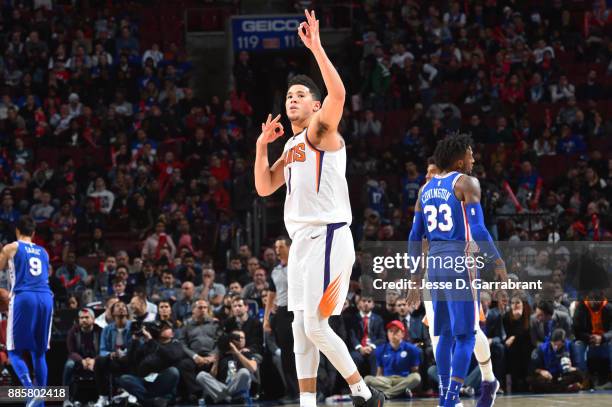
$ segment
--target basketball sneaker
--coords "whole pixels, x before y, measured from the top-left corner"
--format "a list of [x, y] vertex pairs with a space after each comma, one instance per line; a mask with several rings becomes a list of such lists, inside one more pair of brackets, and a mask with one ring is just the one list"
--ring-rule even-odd
[[496, 380], [491, 382], [483, 381], [481, 385], [481, 394], [475, 407], [489, 407], [493, 406], [495, 401], [498, 390], [499, 390], [500, 384], [498, 380]]
[[383, 393], [378, 390], [368, 386], [372, 394], [371, 398], [366, 401], [363, 397], [359, 396], [350, 396], [353, 402], [353, 406], [358, 407], [382, 407], [385, 401], [385, 397]]

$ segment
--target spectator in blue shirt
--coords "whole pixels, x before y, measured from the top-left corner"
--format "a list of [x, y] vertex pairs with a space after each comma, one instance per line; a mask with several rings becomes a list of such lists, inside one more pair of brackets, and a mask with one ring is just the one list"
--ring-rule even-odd
[[575, 134], [573, 134], [571, 129], [568, 124], [563, 124], [561, 131], [561, 139], [557, 143], [557, 153], [562, 154], [569, 155], [584, 152], [586, 148], [585, 144], [581, 137]]
[[526, 160], [521, 164], [521, 174], [519, 175], [518, 182], [519, 188], [522, 187], [528, 190], [533, 192], [536, 188], [539, 177], [537, 173], [534, 169], [530, 161]]
[[162, 283], [156, 286], [153, 291], [152, 298], [153, 301], [166, 300], [172, 301], [172, 303], [176, 302], [180, 295], [180, 282], [177, 282], [171, 270], [163, 270], [161, 278]]
[[6, 223], [11, 225], [15, 225], [19, 218], [20, 214], [18, 210], [14, 208], [14, 202], [13, 198], [10, 193], [5, 193], [2, 199], [2, 202], [0, 208], [0, 220]]
[[373, 179], [368, 179], [364, 186], [364, 200], [368, 208], [372, 209], [384, 217], [386, 210], [388, 201], [385, 189], [386, 185], [383, 180], [379, 181]]
[[366, 376], [365, 379], [366, 384], [374, 388], [383, 392], [387, 398], [392, 398], [405, 396], [412, 397], [411, 390], [418, 386], [421, 381], [421, 377], [418, 372], [421, 359], [422, 352], [419, 348], [403, 339], [405, 334], [405, 328], [401, 321], [393, 320], [387, 324], [386, 328], [387, 332], [388, 343], [378, 346], [376, 350], [376, 361], [377, 367], [376, 376]]
[[533, 350], [531, 359], [530, 374], [527, 380], [531, 385], [533, 391], [540, 393], [567, 392], [575, 392], [580, 390], [583, 377], [582, 372], [572, 365], [570, 354], [570, 342], [566, 337], [566, 332], [562, 329], [555, 329], [550, 338]]
[[403, 213], [407, 213], [412, 208], [414, 208], [418, 195], [419, 190], [424, 181], [424, 176], [418, 172], [416, 164], [412, 161], [410, 161], [405, 164], [406, 174], [401, 178], [402, 194], [401, 196]]

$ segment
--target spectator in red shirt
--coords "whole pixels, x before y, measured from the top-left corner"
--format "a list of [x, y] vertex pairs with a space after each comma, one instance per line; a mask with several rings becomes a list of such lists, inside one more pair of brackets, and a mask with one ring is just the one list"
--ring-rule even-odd
[[143, 259], [157, 260], [164, 254], [171, 260], [173, 259], [176, 253], [176, 247], [171, 236], [165, 233], [166, 226], [164, 222], [159, 221], [156, 225], [155, 233], [149, 236], [144, 243], [141, 255]]
[[228, 210], [230, 206], [230, 198], [229, 194], [225, 189], [222, 184], [220, 184], [214, 176], [211, 176], [208, 183], [209, 189], [212, 194], [212, 197], [217, 209], [222, 210]]
[[223, 183], [230, 178], [230, 170], [228, 162], [226, 158], [221, 158], [216, 154], [211, 155], [210, 168], [210, 172], [212, 176], [216, 178], [219, 182]]
[[164, 190], [166, 183], [170, 180], [173, 173], [175, 169], [183, 169], [184, 165], [182, 162], [175, 160], [174, 153], [169, 151], [164, 154], [164, 160], [158, 163], [157, 167], [158, 175], [158, 179], [160, 186], [160, 190]]

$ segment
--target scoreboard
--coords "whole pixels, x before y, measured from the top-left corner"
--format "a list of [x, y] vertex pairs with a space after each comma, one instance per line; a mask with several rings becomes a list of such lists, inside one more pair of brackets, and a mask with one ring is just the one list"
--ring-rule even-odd
[[305, 21], [305, 16], [295, 15], [242, 16], [234, 16], [231, 20], [231, 29], [232, 41], [234, 52], [247, 51], [261, 51], [291, 49], [304, 46], [297, 33], [297, 29], [301, 22]]

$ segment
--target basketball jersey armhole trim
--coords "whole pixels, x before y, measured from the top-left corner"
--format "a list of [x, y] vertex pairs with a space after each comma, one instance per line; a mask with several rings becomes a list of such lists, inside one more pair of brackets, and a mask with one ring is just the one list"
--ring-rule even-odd
[[458, 180], [465, 174], [461, 173], [457, 173], [454, 179], [452, 180], [451, 187], [453, 194], [453, 195], [458, 201], [463, 202], [462, 200], [457, 197], [455, 189], [455, 186]]
[[316, 176], [315, 180], [316, 184], [316, 189], [317, 195], [319, 192], [320, 184], [323, 166], [323, 160], [325, 151], [318, 149], [313, 145], [311, 143], [308, 138], [308, 127], [304, 131], [304, 138], [307, 145], [312, 149], [316, 156]]
[[453, 188], [454, 191], [455, 185], [461, 176], [466, 175], [458, 172], [455, 177], [452, 181], [451, 187]]
[[305, 140], [307, 144], [313, 151], [321, 153], [334, 154], [341, 151], [346, 148], [346, 143], [343, 137], [338, 133], [337, 133], [340, 138], [341, 142], [341, 147], [335, 150], [322, 150], [314, 146], [310, 141], [308, 137], [308, 127], [304, 129], [305, 135]]
[[324, 153], [324, 151], [317, 148], [311, 143], [308, 137], [308, 128], [305, 128], [304, 131], [304, 136], [306, 144], [314, 151], [318, 153]]

